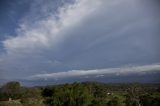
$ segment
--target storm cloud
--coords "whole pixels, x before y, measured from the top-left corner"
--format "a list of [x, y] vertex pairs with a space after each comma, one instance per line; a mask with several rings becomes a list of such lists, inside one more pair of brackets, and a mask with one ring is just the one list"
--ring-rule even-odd
[[[65, 2], [62, 0], [61, 3], [57, 3], [49, 1], [45, 2], [42, 0], [34, 0], [30, 7], [29, 11], [21, 20], [17, 29], [16, 27], [16, 36], [11, 36], [7, 39], [3, 41], [3, 47], [5, 51], [1, 53], [0, 58], [0, 74], [2, 78], [14, 79], [15, 78], [22, 78], [34, 75], [39, 75], [47, 73], [75, 73], [70, 70], [90, 70], [111, 68], [121, 67], [127, 65], [143, 65], [156, 64], [160, 62], [160, 57], [159, 38], [160, 31], [158, 30], [160, 23], [160, 16], [158, 13], [159, 8], [156, 4], [156, 0], [155, 1], [147, 0], [100, 0], [74, 0]], [[102, 72], [99, 70], [95, 71], [98, 72]], [[51, 4], [55, 5], [53, 8]]]

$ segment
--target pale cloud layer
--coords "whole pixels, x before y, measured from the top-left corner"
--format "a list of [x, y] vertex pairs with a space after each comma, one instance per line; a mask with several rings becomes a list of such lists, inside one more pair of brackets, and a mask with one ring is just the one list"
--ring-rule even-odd
[[30, 80], [41, 79], [52, 79], [65, 78], [76, 77], [85, 76], [89, 76], [93, 75], [103, 77], [101, 76], [108, 75], [122, 75], [137, 74], [144, 74], [148, 72], [155, 72], [160, 71], [160, 65], [158, 64], [155, 64], [151, 65], [138, 66], [126, 67], [114, 68], [102, 69], [86, 70], [73, 70], [65, 72], [50, 73], [48, 74], [40, 74], [34, 75], [29, 77]]
[[[15, 29], [16, 31], [16, 36], [12, 37], [12, 36], [4, 41], [3, 40], [3, 45], [5, 52], [0, 54], [0, 74], [2, 78], [7, 78], [11, 79], [18, 78], [23, 78], [27, 76], [36, 75], [42, 75], [43, 78], [43, 73], [54, 73], [52, 74], [44, 74], [44, 76], [62, 76], [66, 74], [70, 76], [74, 75], [93, 74], [93, 73], [97, 74], [100, 72], [104, 73], [113, 71], [114, 74], [116, 71], [120, 71], [120, 69], [112, 68], [116, 70], [115, 71], [109, 68], [112, 67], [118, 67], [123, 66], [129, 64], [138, 65], [158, 63], [160, 62], [160, 48], [157, 46], [160, 45], [159, 40], [159, 33], [158, 27], [160, 23], [160, 17], [158, 14], [159, 10], [155, 2], [148, 0], [141, 0], [143, 1], [135, 0], [74, 0], [67, 3], [61, 0], [62, 4], [60, 7], [58, 3], [57, 9], [53, 8], [55, 4], [52, 0], [48, 0], [48, 2], [44, 2], [43, 0], [34, 0], [30, 8], [30, 10], [22, 19], [19, 24], [19, 28]], [[128, 68], [123, 72], [130, 72]], [[78, 71], [67, 71], [69, 70], [80, 70]], [[148, 70], [153, 68], [143, 66], [148, 68]], [[101, 70], [94, 70], [99, 69]]]

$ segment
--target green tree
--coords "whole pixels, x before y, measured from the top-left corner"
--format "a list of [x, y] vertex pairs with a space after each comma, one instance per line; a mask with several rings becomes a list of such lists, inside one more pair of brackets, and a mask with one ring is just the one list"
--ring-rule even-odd
[[41, 106], [43, 101], [42, 102], [41, 90], [38, 88], [35, 87], [31, 88], [27, 88], [23, 94], [21, 98], [21, 102], [24, 103], [22, 104], [26, 106], [31, 105], [35, 106], [36, 105]]
[[142, 106], [160, 106], [160, 95], [156, 96], [158, 95], [154, 95], [146, 94], [148, 95], [144, 95], [140, 97], [140, 102]]
[[1, 95], [3, 95], [3, 99], [6, 100], [8, 100], [8, 98], [17, 99], [19, 99], [20, 98], [22, 94], [21, 90], [21, 86], [19, 82], [13, 81], [11, 82], [9, 82], [2, 86], [1, 89]]
[[121, 106], [121, 104], [118, 97], [114, 97], [114, 98], [110, 100], [107, 104], [109, 106]]
[[131, 84], [127, 90], [128, 95], [127, 93], [126, 98], [126, 105], [129, 106], [139, 106], [140, 104], [140, 97], [143, 93], [144, 95], [144, 92], [142, 88], [139, 84], [133, 83], [135, 84]]
[[[45, 88], [42, 93], [45, 97], [45, 103], [52, 106], [89, 106], [87, 105], [91, 104], [92, 97], [89, 92], [87, 88], [87, 87], [84, 86], [80, 84], [76, 83], [72, 84], [73, 85], [66, 84], [62, 86], [58, 86], [49, 88]], [[48, 93], [50, 92], [51, 94]]]

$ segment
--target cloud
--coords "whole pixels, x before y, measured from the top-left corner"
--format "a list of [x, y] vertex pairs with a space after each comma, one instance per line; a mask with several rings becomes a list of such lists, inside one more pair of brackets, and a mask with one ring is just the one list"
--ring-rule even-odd
[[16, 30], [16, 36], [6, 39], [3, 43], [5, 51], [0, 57], [0, 71], [0, 75], [4, 78], [8, 78], [12, 79], [17, 78], [43, 73], [44, 71], [47, 73], [64, 73], [69, 70], [80, 70], [84, 70], [105, 69], [111, 67], [118, 67], [123, 66], [127, 64], [145, 64], [160, 63], [159, 53], [160, 55], [160, 48], [156, 45], [160, 45], [158, 41], [159, 35], [158, 25], [160, 21], [159, 15], [157, 15], [157, 9], [151, 8], [155, 6], [146, 4], [141, 1], [137, 0], [117, 0], [92, 0], [92, 2], [89, 0], [75, 0], [68, 2], [60, 3], [56, 3], [52, 0], [45, 2], [42, 0], [34, 0], [31, 5], [30, 10], [26, 13], [24, 18], [20, 21], [19, 26]]
[[[21, 50], [26, 49], [31, 49], [40, 47], [47, 47], [51, 45], [53, 46], [53, 45], [57, 43], [63, 38], [68, 35], [65, 34], [65, 36], [63, 33], [70, 29], [79, 23], [83, 21], [83, 19], [89, 15], [91, 13], [99, 6], [101, 2], [95, 0], [91, 3], [87, 0], [76, 0], [76, 1], [74, 4], [70, 5], [64, 5], [63, 7], [59, 7], [56, 14], [52, 14], [45, 19], [36, 21], [35, 25], [31, 26], [32, 25], [28, 26], [25, 24], [24, 23], [20, 24], [20, 28], [19, 28], [17, 33], [17, 37], [12, 38], [4, 41], [4, 46], [7, 50], [7, 52], [12, 52]], [[43, 10], [45, 11], [43, 15], [48, 12], [47, 6], [46, 8], [44, 5]], [[31, 7], [34, 8], [36, 7]]]
[[158, 71], [160, 71], [160, 65], [158, 64], [154, 64], [150, 65], [136, 66], [135, 66], [115, 68], [100, 69], [88, 70], [73, 70], [65, 72], [50, 73], [48, 74], [39, 74], [30, 76], [29, 79], [55, 79], [64, 78], [73, 77], [86, 76], [95, 75], [96, 77], [100, 77], [106, 75], [126, 75], [135, 73], [138, 74], [149, 72]]
[[[68, 32], [70, 31], [68, 30], [73, 30], [75, 26], [79, 25], [79, 23], [83, 22], [84, 19], [96, 9], [100, 5], [101, 1], [97, 1], [95, 0], [91, 3], [87, 0], [77, 0], [73, 3], [66, 3], [62, 5], [64, 6], [59, 6], [56, 10], [49, 6], [47, 5], [53, 4], [55, 3], [50, 1], [48, 2], [43, 4], [43, 1], [39, 1], [35, 0], [31, 6], [30, 12], [27, 16], [22, 19], [18, 29], [16, 29], [17, 33], [16, 37], [11, 37], [4, 41], [3, 40], [3, 45], [6, 51], [5, 54], [2, 54], [1, 57], [5, 62], [1, 64], [5, 71], [6, 70], [28, 70], [28, 68], [32, 67], [32, 64], [36, 66], [38, 66], [34, 64], [41, 62], [45, 57], [43, 57], [41, 53], [45, 53], [43, 54], [46, 55], [48, 54], [43, 52], [46, 50], [52, 50], [56, 49], [57, 45], [61, 42], [67, 37], [69, 36]], [[33, 63], [33, 61], [29, 62], [30, 63], [32, 63], [28, 66], [25, 64], [28, 63], [29, 59], [35, 59], [35, 63]], [[46, 60], [46, 59], [43, 61], [52, 61], [52, 60]], [[7, 64], [10, 68], [6, 68]], [[39, 10], [44, 10], [42, 11], [44, 12], [40, 11], [39, 15]], [[40, 7], [36, 6], [40, 4]], [[41, 18], [39, 17], [44, 17], [45, 18]], [[34, 21], [31, 19], [34, 18]], [[54, 60], [53, 61], [57, 61], [58, 60]], [[27, 17], [30, 16], [31, 18]], [[46, 57], [49, 58], [51, 57]], [[17, 64], [22, 64], [20, 65]]]

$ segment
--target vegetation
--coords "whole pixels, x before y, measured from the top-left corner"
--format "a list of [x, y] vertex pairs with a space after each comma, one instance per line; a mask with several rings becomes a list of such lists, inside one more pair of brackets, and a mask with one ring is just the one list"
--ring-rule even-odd
[[28, 88], [26, 87], [22, 87], [19, 82], [8, 82], [7, 84], [3, 85], [0, 89], [0, 106], [160, 106], [160, 93], [159, 84], [107, 84], [92, 82], [86, 82], [69, 84], [57, 85], [41, 87], [32, 87]]

